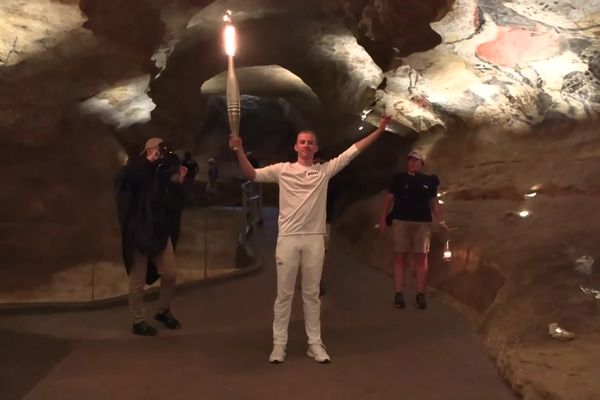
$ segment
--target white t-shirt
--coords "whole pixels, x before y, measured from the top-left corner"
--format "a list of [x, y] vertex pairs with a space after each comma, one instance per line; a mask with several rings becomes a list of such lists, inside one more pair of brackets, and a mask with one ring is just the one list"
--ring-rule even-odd
[[255, 182], [266, 183], [278, 183], [280, 187], [279, 200], [279, 235], [316, 234], [326, 234], [326, 204], [328, 181], [347, 165], [359, 152], [357, 146], [353, 145], [340, 155], [322, 164], [314, 164], [308, 167], [295, 162], [278, 163], [254, 170], [256, 173]]

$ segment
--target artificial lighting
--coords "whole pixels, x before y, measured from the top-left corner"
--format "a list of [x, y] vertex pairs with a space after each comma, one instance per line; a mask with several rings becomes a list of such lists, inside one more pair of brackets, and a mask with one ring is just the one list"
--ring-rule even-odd
[[451, 261], [452, 256], [452, 252], [450, 248], [450, 241], [448, 240], [446, 240], [444, 248], [443, 256], [443, 260], [447, 262]]
[[361, 131], [365, 128], [363, 126], [359, 126], [358, 130]]
[[548, 324], [548, 332], [551, 336], [553, 338], [558, 340], [563, 341], [573, 340], [576, 336], [574, 333], [560, 327], [559, 326], [559, 325], [555, 322]]
[[528, 211], [526, 210], [522, 210], [518, 212], [517, 215], [522, 218], [526, 218], [530, 216], [532, 214]]
[[593, 297], [597, 300], [600, 300], [600, 291], [595, 289], [591, 288], [584, 287], [580, 285], [580, 290], [584, 293]]
[[438, 199], [438, 203], [441, 205], [445, 204], [444, 203], [444, 201], [440, 199]]
[[527, 198], [532, 198], [537, 196], [537, 192], [530, 192], [526, 194], [523, 196]]
[[440, 198], [438, 197], [442, 197], [442, 193], [437, 193], [437, 197]]

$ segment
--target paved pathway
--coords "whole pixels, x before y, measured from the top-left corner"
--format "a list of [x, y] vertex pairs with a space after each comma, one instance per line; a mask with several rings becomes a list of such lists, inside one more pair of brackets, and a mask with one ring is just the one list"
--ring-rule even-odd
[[274, 241], [274, 218], [270, 217], [262, 234], [265, 266], [260, 272], [236, 280], [186, 291], [178, 296], [174, 309], [184, 325], [184, 329], [174, 332], [162, 330], [156, 338], [139, 338], [128, 333], [129, 323], [126, 305], [101, 310], [66, 313], [0, 316], [0, 399], [7, 400], [23, 398], [29, 400], [210, 399], [411, 399], [507, 400], [516, 398], [498, 375], [477, 337], [458, 313], [432, 298], [427, 311], [413, 309], [397, 310], [392, 307], [391, 283], [389, 278], [355, 261], [340, 248], [334, 248], [329, 255], [326, 276], [328, 291], [323, 300], [323, 336], [333, 360], [332, 364], [320, 365], [307, 357], [300, 299], [297, 293], [290, 328], [287, 362], [279, 365], [268, 364], [267, 359], [271, 348], [270, 329], [275, 288], [273, 253]]

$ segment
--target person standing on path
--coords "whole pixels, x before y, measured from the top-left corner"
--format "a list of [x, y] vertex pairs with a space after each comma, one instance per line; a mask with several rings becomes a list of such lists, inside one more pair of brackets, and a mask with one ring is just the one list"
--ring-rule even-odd
[[362, 151], [372, 144], [385, 130], [391, 117], [382, 117], [378, 128], [367, 136], [355, 143], [341, 154], [325, 163], [319, 164], [314, 163], [314, 155], [318, 150], [317, 137], [313, 131], [301, 131], [297, 136], [294, 148], [297, 154], [296, 162], [279, 163], [256, 169], [251, 164], [247, 157], [240, 137], [230, 135], [229, 145], [236, 153], [242, 172], [246, 178], [254, 182], [279, 184], [279, 214], [278, 223], [279, 231], [276, 250], [277, 288], [277, 295], [274, 306], [273, 339], [273, 349], [269, 358], [269, 362], [276, 363], [284, 362], [288, 337], [288, 328], [297, 272], [301, 268], [305, 327], [308, 338], [308, 355], [321, 363], [330, 362], [331, 358], [327, 353], [321, 337], [319, 283], [321, 279], [325, 249], [327, 188], [329, 180], [347, 165]]
[[182, 325], [173, 315], [170, 309], [176, 281], [176, 265], [174, 251], [177, 240], [180, 214], [174, 213], [172, 205], [173, 200], [172, 185], [182, 185], [187, 173], [186, 166], [171, 165], [166, 158], [169, 154], [161, 138], [151, 138], [146, 142], [145, 147], [139, 157], [131, 158], [127, 165], [123, 168], [116, 181], [118, 214], [121, 227], [124, 264], [129, 275], [129, 306], [133, 319], [132, 334], [144, 336], [153, 336], [157, 334], [157, 330], [145, 321], [145, 310], [143, 296], [145, 283], [151, 284], [160, 277], [161, 281], [158, 313], [153, 317], [169, 329], [179, 329]]
[[[420, 151], [412, 150], [407, 157], [407, 172], [396, 174], [391, 183], [385, 200], [379, 225], [379, 230], [383, 232], [389, 224], [392, 228], [394, 245], [393, 272], [395, 291], [394, 305], [399, 308], [405, 308], [403, 290], [405, 268], [407, 264], [408, 254], [412, 254], [416, 272], [417, 289], [416, 304], [421, 309], [425, 309], [427, 305], [425, 294], [426, 290], [426, 280], [428, 269], [428, 255], [430, 243], [432, 215], [444, 230], [449, 230], [443, 218], [443, 211], [437, 199], [437, 189], [440, 181], [436, 175], [428, 175], [421, 173], [424, 163], [424, 158]], [[388, 211], [393, 203], [392, 213]]]

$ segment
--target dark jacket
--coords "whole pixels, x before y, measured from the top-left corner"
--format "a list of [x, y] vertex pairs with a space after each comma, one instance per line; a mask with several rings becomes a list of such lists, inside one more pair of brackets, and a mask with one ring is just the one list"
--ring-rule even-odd
[[[133, 159], [120, 171], [115, 180], [118, 216], [122, 237], [122, 254], [125, 267], [128, 273], [132, 265], [135, 249], [151, 258], [155, 256], [165, 249], [168, 240], [170, 237], [175, 248], [177, 240], [182, 207], [181, 190], [178, 184], [171, 182], [172, 170], [170, 165], [161, 161], [153, 163], [142, 156]], [[153, 263], [149, 261], [146, 282], [150, 284], [157, 280], [159, 276]]]

